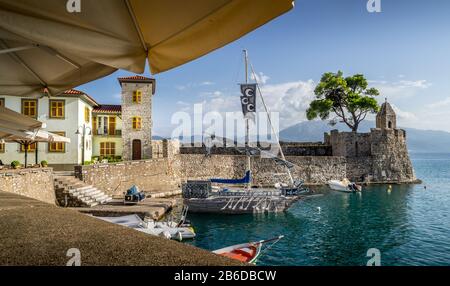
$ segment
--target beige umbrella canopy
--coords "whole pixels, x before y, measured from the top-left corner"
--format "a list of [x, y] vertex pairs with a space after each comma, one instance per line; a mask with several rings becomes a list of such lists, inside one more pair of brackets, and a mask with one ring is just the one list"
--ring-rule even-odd
[[81, 12], [70, 13], [66, 8], [67, 0], [0, 0], [0, 93], [19, 95], [42, 92], [42, 87], [47, 87], [50, 93], [54, 94], [111, 73], [118, 69], [122, 69], [143, 74], [147, 57], [153, 74], [165, 71], [195, 59], [231, 42], [291, 9], [293, 5], [292, 0], [119, 0], [79, 0]]

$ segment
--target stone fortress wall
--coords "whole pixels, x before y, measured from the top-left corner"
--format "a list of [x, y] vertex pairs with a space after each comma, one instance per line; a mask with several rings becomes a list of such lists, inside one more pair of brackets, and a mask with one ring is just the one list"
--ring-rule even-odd
[[[407, 149], [405, 131], [396, 128], [396, 117], [392, 108], [386, 101], [377, 117], [377, 126], [367, 133], [345, 132], [332, 131], [324, 136], [324, 142], [301, 143], [297, 142], [281, 144], [287, 160], [294, 164], [293, 174], [294, 178], [303, 180], [307, 184], [325, 184], [332, 179], [340, 180], [346, 178], [356, 182], [377, 183], [417, 183]], [[246, 159], [245, 152], [229, 146], [225, 147], [212, 147], [208, 153], [205, 147], [180, 145], [179, 141], [163, 140], [152, 142], [152, 159], [139, 161], [134, 161], [112, 164], [77, 167], [77, 176], [86, 182], [95, 186], [111, 195], [119, 195], [134, 183], [146, 191], [169, 191], [180, 187], [181, 183], [187, 180], [203, 180], [215, 177], [224, 178], [240, 178], [244, 176], [246, 168]], [[278, 182], [288, 182], [288, 177], [285, 168], [277, 164], [271, 159], [258, 156], [253, 156], [251, 160], [251, 169], [253, 176], [253, 183], [257, 186], [272, 186]]]

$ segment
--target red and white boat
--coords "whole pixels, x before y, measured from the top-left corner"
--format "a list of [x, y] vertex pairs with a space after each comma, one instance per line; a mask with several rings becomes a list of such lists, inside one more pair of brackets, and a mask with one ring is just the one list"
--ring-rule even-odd
[[[256, 242], [252, 242], [241, 244], [231, 246], [220, 249], [213, 251], [213, 253], [226, 257], [240, 261], [246, 263], [250, 263], [254, 264], [258, 258], [262, 253], [263, 245], [270, 242], [274, 242], [271, 246], [277, 242], [285, 236], [282, 235], [268, 240], [264, 240]], [[265, 249], [266, 251], [269, 247]]]

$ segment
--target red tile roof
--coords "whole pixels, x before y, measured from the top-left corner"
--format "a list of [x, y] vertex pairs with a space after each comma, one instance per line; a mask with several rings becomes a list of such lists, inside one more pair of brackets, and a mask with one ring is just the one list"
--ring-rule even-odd
[[155, 94], [156, 86], [156, 82], [154, 78], [151, 78], [138, 75], [133, 75], [135, 76], [123, 77], [117, 78], [121, 86], [123, 82], [134, 83], [152, 83], [152, 92], [153, 96]]
[[121, 105], [99, 105], [93, 109], [93, 113], [121, 113]]
[[62, 93], [64, 94], [79, 95], [81, 95], [86, 94], [82, 92], [81, 91], [73, 89], [69, 89], [71, 90], [66, 90], [66, 91]]
[[123, 80], [155, 80], [152, 78], [146, 77], [138, 75], [134, 75], [136, 76], [123, 77], [117, 78], [120, 80], [118, 81]]
[[67, 90], [60, 94], [58, 95], [61, 96], [78, 96], [80, 97], [89, 103], [93, 106], [97, 106], [99, 105], [92, 97], [85, 93], [81, 91], [73, 89], [69, 89], [71, 90]]

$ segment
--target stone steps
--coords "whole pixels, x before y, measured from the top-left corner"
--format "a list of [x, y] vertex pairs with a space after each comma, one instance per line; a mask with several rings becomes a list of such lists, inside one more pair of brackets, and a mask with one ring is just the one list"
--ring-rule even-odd
[[59, 199], [61, 205], [77, 206], [82, 207], [92, 207], [96, 206], [100, 204], [104, 204], [112, 200], [112, 197], [106, 195], [103, 191], [99, 190], [92, 185], [88, 185], [73, 176], [64, 175], [62, 176], [55, 176], [54, 179], [55, 190]]

